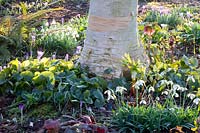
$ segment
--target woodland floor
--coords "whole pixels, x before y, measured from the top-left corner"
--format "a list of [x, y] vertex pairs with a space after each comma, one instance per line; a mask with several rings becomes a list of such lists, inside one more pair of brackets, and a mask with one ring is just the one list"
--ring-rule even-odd
[[[72, 18], [76, 16], [82, 16], [87, 15], [89, 7], [89, 4], [86, 2], [78, 2], [69, 1], [67, 2], [66, 2], [62, 5], [58, 5], [53, 7], [64, 7], [64, 10], [59, 11], [55, 11], [47, 14], [46, 15], [43, 19], [47, 19], [51, 21], [52, 19], [56, 19], [57, 21], [61, 21], [61, 18], [64, 18], [66, 22], [67, 21]], [[0, 133], [9, 133], [16, 132], [20, 132], [22, 131], [17, 131], [19, 128], [20, 127], [14, 124], [16, 123], [9, 123], [9, 121], [5, 122], [0, 125]], [[39, 129], [42, 129], [45, 119], [42, 119], [35, 123], [34, 127], [30, 128], [29, 125], [24, 125], [22, 128], [27, 131], [24, 132], [31, 132], [41, 130], [37, 133], [41, 133], [45, 131]], [[0, 97], [0, 113], [6, 107], [10, 105], [13, 99], [14, 98], [8, 97]], [[173, 3], [184, 4], [186, 4], [185, 1], [181, 0], [173, 0]], [[200, 2], [198, 1], [194, 1], [188, 3], [192, 5], [194, 6], [199, 5]], [[108, 111], [106, 112], [105, 110], [104, 114], [105, 116], [109, 115], [110, 112]], [[142, 5], [146, 4], [146, 2], [140, 2], [140, 5]], [[100, 110], [95, 111], [98, 112], [100, 112]], [[69, 119], [69, 117], [67, 116], [65, 117]], [[60, 132], [64, 132], [62, 129]], [[7, 117], [9, 117], [8, 115]]]

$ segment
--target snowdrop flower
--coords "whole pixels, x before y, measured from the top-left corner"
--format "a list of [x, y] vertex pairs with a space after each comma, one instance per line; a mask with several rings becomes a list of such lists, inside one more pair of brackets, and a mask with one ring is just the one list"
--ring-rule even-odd
[[169, 25], [165, 24], [161, 24], [162, 29], [163, 28], [165, 28]]
[[140, 101], [140, 105], [146, 105], [147, 104], [145, 100], [144, 99]]
[[76, 51], [75, 53], [78, 54], [80, 54], [82, 49], [82, 46], [77, 46]]
[[48, 20], [45, 24], [46, 27], [49, 27], [49, 23]]
[[29, 125], [31, 127], [33, 127], [34, 123], [32, 122], [30, 122]]
[[180, 87], [180, 91], [183, 92], [187, 91], [188, 89], [185, 87]]
[[184, 15], [183, 13], [178, 14], [181, 16], [179, 17], [182, 17], [183, 19]]
[[158, 97], [155, 98], [157, 99], [155, 100], [160, 101], [160, 98]]
[[173, 81], [167, 81], [167, 85], [173, 85], [174, 84]]
[[190, 93], [186, 96], [192, 100], [193, 99], [196, 97], [195, 94]]
[[3, 65], [3, 69], [6, 69], [8, 67], [4, 66]]
[[116, 92], [120, 93], [122, 95], [124, 91], [128, 91], [127, 90], [126, 88], [121, 86], [117, 86], [116, 88]]
[[134, 85], [136, 89], [137, 89], [141, 88], [139, 87], [145, 85], [145, 82], [142, 80], [138, 80]]
[[37, 58], [39, 61], [44, 54], [44, 52], [42, 51], [37, 51]]
[[107, 101], [111, 100], [112, 98], [112, 100], [116, 99], [116, 96], [115, 96], [113, 91], [109, 90], [107, 90], [103, 93], [108, 95]]
[[55, 52], [52, 56], [52, 59], [56, 59], [56, 54]]
[[168, 95], [170, 93], [168, 91], [164, 91], [160, 94], [164, 95]]
[[180, 90], [181, 86], [180, 88], [180, 85], [176, 84], [173, 85], [173, 90], [176, 91], [176, 90]]
[[190, 75], [189, 75], [186, 81], [188, 82], [191, 81], [194, 83], [195, 81], [194, 77]]
[[66, 54], [64, 60], [67, 61], [69, 60], [69, 56], [70, 55]]
[[169, 108], [170, 111], [175, 111], [175, 109], [173, 108]]
[[160, 85], [167, 85], [168, 83], [168, 81], [166, 80], [161, 80], [160, 83]]
[[176, 98], [180, 97], [179, 96], [179, 94], [178, 93], [174, 93], [172, 96]]
[[194, 102], [197, 106], [199, 104], [200, 100], [199, 98], [195, 98], [193, 101], [193, 104]]
[[44, 2], [44, 4], [43, 2], [44, 6], [48, 6], [48, 2]]
[[148, 89], [149, 93], [150, 93], [155, 91], [154, 87], [150, 86], [152, 87], [149, 87], [149, 91]]

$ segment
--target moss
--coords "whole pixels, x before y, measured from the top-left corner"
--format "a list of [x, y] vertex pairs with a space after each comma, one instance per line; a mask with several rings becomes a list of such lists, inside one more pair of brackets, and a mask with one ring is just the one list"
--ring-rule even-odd
[[58, 113], [54, 107], [53, 106], [53, 105], [46, 103], [48, 104], [43, 104], [36, 107], [32, 109], [27, 113], [27, 117], [31, 118], [29, 117], [40, 118], [45, 119], [52, 118], [56, 117], [58, 114]]

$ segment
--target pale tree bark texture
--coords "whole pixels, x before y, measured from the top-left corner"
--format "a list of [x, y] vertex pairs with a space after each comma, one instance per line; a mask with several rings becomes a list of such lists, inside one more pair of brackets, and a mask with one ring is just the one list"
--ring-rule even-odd
[[[142, 46], [138, 40], [137, 23], [137, 10], [138, 0], [90, 0], [89, 18], [88, 22], [88, 26], [86, 34], [86, 41], [85, 39], [83, 50], [79, 59], [80, 64], [83, 66], [88, 66], [91, 72], [93, 72], [98, 75], [109, 78], [118, 77], [122, 74], [123, 69], [122, 64], [122, 58], [125, 53], [129, 53], [133, 59], [138, 60], [138, 59], [145, 63], [147, 63], [148, 58], [145, 55], [144, 50]], [[104, 71], [107, 69], [111, 69], [113, 71], [109, 74], [105, 74]]]

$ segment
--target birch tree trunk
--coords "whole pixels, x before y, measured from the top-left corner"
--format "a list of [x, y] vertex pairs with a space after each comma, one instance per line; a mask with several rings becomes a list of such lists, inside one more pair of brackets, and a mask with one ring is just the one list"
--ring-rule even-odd
[[[98, 75], [109, 78], [118, 77], [122, 74], [122, 58], [125, 53], [130, 53], [131, 57], [137, 60], [139, 59], [146, 63], [147, 59], [144, 52], [143, 48], [138, 40], [137, 23], [137, 10], [138, 0], [90, 0], [90, 4], [88, 26], [86, 36], [86, 38], [81, 56], [79, 60], [80, 64], [84, 66], [88, 66], [91, 72], [93, 72]], [[112, 71], [109, 75], [103, 72], [107, 69], [111, 69]]]

